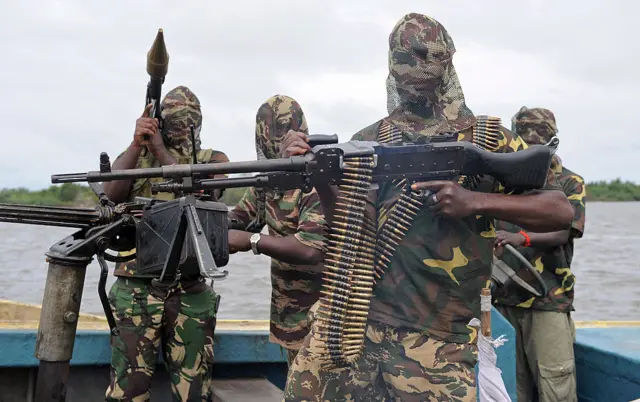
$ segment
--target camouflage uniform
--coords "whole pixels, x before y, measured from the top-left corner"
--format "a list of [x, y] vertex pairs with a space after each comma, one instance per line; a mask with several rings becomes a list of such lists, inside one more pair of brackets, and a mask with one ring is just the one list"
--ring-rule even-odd
[[[264, 225], [268, 226], [269, 235], [279, 237], [293, 236], [304, 245], [324, 251], [328, 228], [321, 209], [320, 201], [315, 189], [305, 195], [300, 189], [281, 192], [264, 191], [265, 215], [263, 220], [259, 215], [258, 206], [261, 201], [261, 193], [252, 187], [247, 189], [243, 197], [232, 211], [245, 228], [251, 221], [258, 219], [257, 231], [262, 230]], [[307, 315], [312, 305], [319, 299], [322, 282], [321, 273], [323, 265], [293, 265], [271, 258], [271, 271], [272, 295], [271, 301], [270, 341], [278, 344], [287, 351], [287, 359], [291, 363], [304, 338], [308, 334]], [[280, 94], [270, 98], [259, 108], [256, 119], [256, 146], [259, 159], [278, 158], [280, 141], [289, 130], [293, 130], [308, 133], [308, 127], [301, 107], [294, 99]]]
[[[530, 261], [540, 274], [549, 291], [542, 297], [524, 296], [517, 288], [496, 300], [498, 310], [509, 320], [516, 330], [518, 395], [518, 401], [534, 400], [536, 393], [540, 401], [577, 401], [573, 343], [575, 339], [575, 328], [570, 314], [573, 309], [575, 277], [570, 268], [573, 256], [574, 240], [583, 236], [585, 221], [585, 202], [586, 188], [582, 177], [563, 166], [559, 157], [554, 156], [552, 170], [575, 212], [568, 243], [551, 249], [539, 247], [521, 247], [517, 250]], [[529, 144], [545, 144], [557, 133], [555, 117], [549, 109], [522, 107], [512, 120], [512, 128]], [[515, 269], [522, 278], [533, 284], [537, 281], [510, 252], [505, 252], [501, 259]], [[497, 229], [517, 233], [522, 229], [511, 223], [496, 221]]]
[[[111, 339], [112, 350], [111, 381], [106, 393], [106, 401], [145, 401], [150, 399], [149, 387], [156, 364], [158, 352], [162, 344], [165, 365], [170, 375], [174, 399], [182, 401], [210, 401], [210, 386], [213, 361], [213, 338], [216, 321], [217, 295], [198, 274], [187, 275], [174, 287], [164, 291], [152, 286], [150, 277], [144, 277], [136, 273], [136, 261], [116, 265], [115, 274], [117, 278], [109, 293], [109, 299], [121, 334]], [[192, 163], [192, 145], [189, 127], [193, 123], [196, 142], [197, 158], [200, 163], [228, 162], [225, 153], [208, 149], [200, 149], [200, 134], [202, 119], [199, 100], [188, 88], [180, 86], [169, 92], [162, 103], [163, 111], [165, 143], [168, 150], [178, 163]], [[132, 201], [136, 196], [151, 197], [151, 183], [163, 179], [138, 179], [134, 183], [128, 197]], [[145, 148], [137, 161], [136, 168], [160, 167], [160, 162]], [[170, 200], [174, 198], [173, 194], [159, 193], [156, 198]], [[120, 255], [133, 254], [135, 250]]]
[[[286, 401], [425, 401], [429, 400], [476, 401], [476, 381], [474, 369], [477, 359], [477, 331], [468, 325], [472, 318], [480, 316], [480, 293], [490, 276], [495, 231], [492, 220], [483, 216], [470, 216], [461, 220], [438, 216], [424, 208], [418, 212], [381, 278], [376, 284], [370, 306], [365, 343], [360, 357], [351, 367], [326, 370], [319, 368], [317, 360], [318, 346], [324, 339], [313, 320], [311, 332], [291, 367], [285, 389]], [[427, 16], [412, 13], [405, 16], [397, 23], [390, 36], [388, 91], [388, 116], [354, 135], [355, 140], [415, 141], [422, 136], [433, 136], [448, 132], [458, 132], [457, 140], [482, 142], [483, 124], [492, 118], [476, 116], [467, 107], [451, 59], [455, 51], [454, 44], [443, 26]], [[376, 206], [379, 233], [404, 187], [396, 183], [382, 183], [379, 188]], [[498, 123], [492, 139], [483, 146], [495, 152], [513, 152], [527, 147], [519, 137]], [[492, 178], [476, 178], [475, 191], [509, 193]], [[549, 189], [554, 187], [553, 175], [549, 172]]]

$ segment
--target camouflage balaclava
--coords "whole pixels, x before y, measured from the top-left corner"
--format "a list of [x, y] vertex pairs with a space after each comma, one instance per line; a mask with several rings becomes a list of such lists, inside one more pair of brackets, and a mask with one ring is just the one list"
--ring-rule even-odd
[[166, 145], [188, 155], [192, 154], [192, 145], [190, 129], [190, 125], [194, 125], [194, 130], [196, 150], [200, 151], [200, 135], [202, 124], [202, 114], [199, 100], [195, 94], [188, 88], [184, 86], [178, 86], [167, 93], [161, 104], [162, 110], [161, 114], [164, 121], [163, 133]]
[[410, 139], [415, 140], [421, 135], [428, 136], [464, 130], [472, 126], [477, 121], [470, 109], [466, 106], [464, 96], [452, 60], [455, 50], [454, 43], [445, 28], [437, 21], [427, 16], [415, 13], [406, 14], [396, 25], [389, 36], [389, 74], [387, 80], [387, 105], [389, 116], [386, 120], [393, 126], [405, 133]]
[[548, 143], [558, 132], [554, 114], [550, 110], [543, 108], [529, 108], [522, 106], [520, 110], [512, 117], [512, 131], [519, 135], [526, 143], [531, 145]]
[[[551, 139], [557, 135], [558, 131], [554, 114], [550, 110], [543, 108], [529, 108], [522, 106], [520, 110], [512, 117], [512, 131], [519, 135], [528, 145], [542, 145], [548, 143]], [[561, 159], [555, 154], [552, 161], [552, 169], [561, 166]]]
[[255, 145], [258, 159], [273, 159], [279, 157], [279, 148], [282, 140], [289, 130], [299, 131], [308, 134], [308, 127], [304, 114], [300, 105], [293, 99], [287, 96], [281, 95], [277, 95], [270, 98], [260, 106], [256, 116]]

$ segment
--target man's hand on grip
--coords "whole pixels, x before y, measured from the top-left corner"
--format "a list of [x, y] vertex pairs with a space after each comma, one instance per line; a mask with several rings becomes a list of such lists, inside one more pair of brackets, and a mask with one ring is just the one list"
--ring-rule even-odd
[[412, 190], [429, 190], [433, 193], [427, 199], [425, 203], [431, 211], [437, 214], [454, 218], [463, 218], [474, 214], [474, 192], [465, 189], [456, 182], [447, 180], [441, 181], [435, 181], [420, 182], [412, 185]]
[[503, 247], [508, 244], [516, 248], [523, 246], [526, 240], [522, 234], [517, 233], [513, 233], [502, 230], [496, 231], [495, 246], [496, 248]]
[[296, 155], [303, 155], [312, 148], [308, 145], [308, 136], [302, 132], [298, 132], [291, 130], [285, 135], [280, 145], [280, 156], [284, 158]]
[[149, 146], [155, 146], [159, 139], [162, 144], [162, 138], [158, 131], [159, 124], [157, 119], [150, 117], [150, 112], [153, 105], [149, 103], [145, 108], [141, 116], [136, 121], [134, 136], [134, 142], [138, 147]]

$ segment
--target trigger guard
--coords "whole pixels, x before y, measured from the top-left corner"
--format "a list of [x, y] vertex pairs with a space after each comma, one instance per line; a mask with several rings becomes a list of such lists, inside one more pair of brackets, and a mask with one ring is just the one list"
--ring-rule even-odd
[[431, 190], [421, 189], [417, 191], [415, 191], [415, 192], [418, 198], [422, 201], [426, 201], [433, 193]]

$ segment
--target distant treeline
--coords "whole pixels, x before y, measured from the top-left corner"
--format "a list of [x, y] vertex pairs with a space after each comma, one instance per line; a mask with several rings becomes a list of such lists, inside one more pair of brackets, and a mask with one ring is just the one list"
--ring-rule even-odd
[[[91, 206], [97, 202], [97, 198], [88, 186], [66, 183], [59, 186], [51, 186], [47, 189], [34, 191], [24, 188], [6, 189], [0, 190], [0, 203], [32, 204], [37, 205], [60, 206]], [[627, 181], [618, 179], [611, 181], [602, 181], [587, 183], [587, 201], [640, 201], [640, 185]], [[232, 188], [225, 191], [221, 201], [228, 205], [235, 205], [241, 198], [246, 188]]]
[[[24, 188], [4, 189], [0, 190], [0, 203], [27, 204], [53, 206], [81, 206], [83, 207], [92, 206], [97, 202], [97, 198], [88, 186], [71, 183], [65, 183], [59, 186], [51, 186], [47, 189], [34, 191]], [[231, 189], [226, 189], [221, 201], [228, 205], [235, 205], [241, 198], [246, 188], [233, 188]]]
[[629, 181], [623, 181], [619, 179], [616, 179], [612, 181], [602, 181], [587, 183], [587, 201], [640, 201], [640, 185], [634, 183]]

